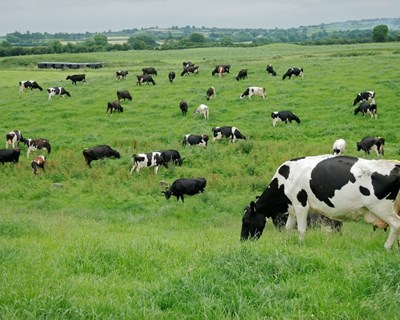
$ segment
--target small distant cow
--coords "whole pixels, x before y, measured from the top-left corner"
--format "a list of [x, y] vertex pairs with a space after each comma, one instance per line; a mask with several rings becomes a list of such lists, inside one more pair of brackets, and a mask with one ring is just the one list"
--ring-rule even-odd
[[120, 71], [116, 71], [116, 78], [117, 80], [126, 79], [126, 78], [129, 74], [129, 72], [125, 70], [118, 70]]
[[179, 107], [181, 111], [183, 116], [186, 116], [188, 109], [188, 105], [186, 101], [182, 100], [179, 105]]
[[46, 161], [46, 157], [43, 155], [41, 155], [34, 158], [31, 163], [32, 172], [35, 174], [39, 173], [38, 172], [38, 169], [41, 168], [44, 172], [44, 168]]
[[249, 70], [245, 69], [241, 69], [236, 77], [237, 82], [238, 81], [241, 80], [246, 79], [248, 75], [247, 72]]
[[343, 139], [339, 139], [335, 141], [332, 148], [333, 155], [338, 156], [342, 155], [344, 153], [346, 146], [346, 141]]
[[10, 162], [17, 163], [19, 162], [20, 150], [18, 149], [1, 149], [0, 152], [0, 162], [4, 165], [5, 162]]
[[200, 104], [194, 111], [194, 113], [198, 113], [204, 116], [204, 117], [207, 121], [209, 118], [209, 107], [203, 104]]
[[21, 131], [17, 130], [13, 130], [15, 131], [10, 131], [10, 132], [6, 134], [6, 150], [10, 144], [14, 150], [17, 146], [18, 147], [20, 141], [23, 142], [24, 138], [23, 139]]
[[52, 87], [47, 89], [48, 95], [48, 100], [51, 100], [53, 96], [58, 95], [60, 97], [71, 96], [70, 94], [65, 88], [61, 87]]
[[156, 151], [156, 152], [145, 153], [135, 154], [132, 157], [133, 165], [131, 171], [130, 169], [130, 174], [132, 174], [135, 170], [138, 174], [141, 168], [149, 168], [153, 167], [154, 173], [155, 174], [157, 174], [160, 166], [162, 165], [166, 168], [168, 168], [167, 162], [165, 160], [161, 152]]
[[106, 158], [120, 158], [120, 153], [116, 150], [112, 149], [110, 146], [106, 145], [99, 145], [94, 147], [88, 148], [83, 150], [83, 155], [88, 166], [91, 168], [91, 163], [92, 161], [101, 159]]
[[364, 91], [366, 92], [362, 92], [358, 93], [356, 97], [353, 102], [353, 106], [362, 101], [366, 100], [370, 102], [371, 103], [375, 104], [374, 98], [375, 100], [375, 95], [376, 95], [374, 91]]
[[185, 68], [191, 66], [192, 66], [196, 65], [190, 61], [184, 61], [182, 64], [184, 69]]
[[36, 81], [32, 80], [29, 80], [25, 81], [19, 81], [19, 91], [20, 93], [24, 92], [25, 89], [29, 89], [30, 88], [31, 90], [36, 89], [40, 89], [38, 90], [43, 91], [43, 89]]
[[141, 85], [143, 83], [148, 83], [146, 84], [152, 83], [154, 85], [156, 84], [154, 80], [151, 75], [147, 74], [143, 74], [145, 75], [137, 75], [137, 85]]
[[77, 82], [86, 82], [86, 78], [85, 74], [79, 74], [75, 75], [68, 75], [66, 79], [66, 80], [70, 80], [73, 82], [71, 83], [77, 85]]
[[267, 73], [273, 75], [271, 76], [275, 76], [277, 75], [274, 69], [272, 64], [268, 64], [266, 68]]
[[208, 142], [209, 138], [207, 134], [199, 135], [187, 134], [186, 136], [185, 134], [182, 144], [182, 146], [190, 145], [188, 146], [200, 145], [206, 147], [207, 147]]
[[384, 146], [385, 142], [384, 138], [378, 137], [365, 137], [359, 142], [357, 142], [357, 151], [363, 150], [363, 151], [369, 155], [371, 150], [376, 151], [377, 155], [377, 156], [384, 155]]
[[108, 102], [107, 106], [106, 115], [109, 111], [110, 113], [111, 114], [116, 112], [120, 113], [123, 112], [123, 107], [121, 105], [119, 100], [115, 100], [117, 101], [109, 102]]
[[206, 99], [209, 100], [213, 97], [216, 97], [216, 91], [214, 87], [209, 87], [206, 92]]
[[184, 201], [184, 195], [194, 195], [203, 192], [206, 186], [206, 178], [198, 178], [192, 179], [182, 178], [174, 181], [171, 186], [166, 191], [162, 192], [165, 196], [168, 201], [171, 196], [176, 196], [178, 201], [180, 197], [183, 203]]
[[246, 137], [239, 132], [238, 128], [230, 126], [223, 126], [221, 127], [216, 127], [212, 128], [213, 136], [213, 141], [221, 139], [223, 137], [228, 138], [226, 139], [231, 139], [232, 143], [234, 143], [238, 139], [242, 139], [246, 140]]
[[120, 90], [116, 92], [118, 100], [118, 101], [123, 100], [121, 99], [126, 100], [126, 99], [130, 101], [132, 100], [132, 97], [128, 90]]
[[262, 97], [264, 100], [266, 97], [266, 92], [265, 88], [261, 87], [250, 86], [252, 87], [248, 87], [240, 96], [240, 99], [242, 99], [246, 96], [250, 97], [249, 98], [250, 100], [253, 95]]
[[296, 121], [299, 124], [301, 122], [298, 116], [297, 116], [290, 111], [276, 111], [271, 113], [272, 122], [273, 126], [275, 126], [277, 122], [283, 121], [286, 125], [288, 122], [292, 123], [292, 121]]
[[25, 139], [20, 141], [24, 142], [28, 147], [27, 152], [27, 158], [29, 158], [29, 156], [32, 151], [41, 150], [46, 150], [50, 155], [51, 151], [51, 146], [48, 140], [46, 139], [41, 138], [39, 139]]
[[170, 149], [168, 150], [162, 150], [160, 151], [163, 159], [166, 165], [170, 162], [178, 166], [182, 166], [183, 162], [184, 159], [182, 158], [180, 154], [177, 150]]
[[303, 68], [291, 67], [293, 68], [289, 68], [283, 76], [282, 80], [286, 80], [285, 79], [287, 76], [290, 80], [292, 76], [300, 77], [299, 76], [303, 78], [304, 77], [304, 73]]
[[211, 74], [214, 76], [217, 73], [219, 77], [222, 77], [225, 72], [229, 73], [230, 65], [220, 65], [216, 66], [214, 70], [213, 70]]
[[176, 75], [174, 71], [170, 71], [172, 72], [169, 72], [168, 77], [169, 80], [172, 84], [174, 80], [176, 76]]
[[377, 105], [374, 103], [369, 102], [368, 100], [365, 100], [361, 102], [361, 103], [354, 111], [354, 115], [357, 115], [360, 111], [362, 114], [364, 118], [366, 113], [370, 114], [371, 118], [377, 118]]
[[196, 65], [190, 65], [185, 67], [184, 66], [183, 72], [182, 70], [181, 76], [189, 75], [191, 73], [197, 75], [199, 72], [199, 67]]
[[148, 67], [146, 68], [142, 68], [143, 75], [156, 75], [157, 77], [157, 72], [156, 68], [152, 67]]

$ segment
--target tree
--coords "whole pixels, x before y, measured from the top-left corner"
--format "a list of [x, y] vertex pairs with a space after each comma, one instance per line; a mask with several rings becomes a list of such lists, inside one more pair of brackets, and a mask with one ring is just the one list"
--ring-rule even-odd
[[198, 33], [192, 33], [189, 38], [190, 42], [198, 43], [202, 43], [206, 42], [206, 38], [202, 34]]
[[388, 40], [388, 36], [389, 30], [387, 25], [378, 25], [374, 27], [372, 34], [372, 38], [374, 42], [385, 42]]
[[95, 46], [100, 47], [106, 48], [105, 47], [107, 46], [108, 42], [107, 36], [99, 34], [96, 34], [93, 38], [94, 44], [95, 42]]

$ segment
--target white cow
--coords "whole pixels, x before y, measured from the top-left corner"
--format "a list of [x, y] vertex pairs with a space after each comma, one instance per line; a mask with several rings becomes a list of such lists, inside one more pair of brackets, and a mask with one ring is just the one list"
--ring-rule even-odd
[[334, 143], [332, 148], [333, 152], [333, 155], [342, 155], [345, 150], [346, 146], [346, 141], [343, 139], [337, 139]]
[[198, 113], [204, 116], [204, 117], [207, 121], [209, 118], [209, 107], [203, 104], [201, 104], [194, 110], [194, 114]]
[[240, 99], [243, 99], [243, 97], [248, 96], [250, 100], [253, 95], [254, 95], [262, 97], [264, 100], [266, 97], [266, 92], [265, 88], [261, 87], [250, 86], [252, 87], [248, 87], [240, 96]]

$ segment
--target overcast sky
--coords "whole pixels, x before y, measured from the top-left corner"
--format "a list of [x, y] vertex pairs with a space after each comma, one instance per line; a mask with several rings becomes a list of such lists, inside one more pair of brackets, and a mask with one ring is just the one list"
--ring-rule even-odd
[[391, 18], [400, 16], [400, 0], [251, 0], [115, 0], [69, 0], [65, 1], [49, 0], [0, 0], [0, 36], [15, 31], [23, 33], [27, 31], [52, 33], [59, 32], [99, 32], [111, 30], [116, 31], [127, 29], [158, 26], [162, 27], [180, 26], [248, 28], [287, 28], [325, 23], [374, 18]]

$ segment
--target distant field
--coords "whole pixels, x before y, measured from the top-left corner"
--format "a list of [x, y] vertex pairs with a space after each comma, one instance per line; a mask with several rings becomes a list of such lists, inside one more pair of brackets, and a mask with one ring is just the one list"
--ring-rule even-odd
[[[400, 98], [399, 65], [400, 43], [336, 46], [302, 46], [277, 44], [254, 48], [221, 48], [172, 51], [137, 51], [0, 58], [0, 102], [3, 138], [8, 131], [19, 129], [26, 138], [48, 138], [53, 147], [44, 173], [34, 176], [22, 144], [20, 163], [1, 166], [0, 267], [0, 319], [7, 319], [312, 319], [395, 319], [400, 312], [400, 265], [397, 250], [388, 253], [382, 248], [388, 234], [381, 230], [375, 232], [365, 223], [346, 222], [342, 235], [312, 229], [300, 245], [296, 234], [278, 233], [270, 223], [258, 242], [240, 243], [239, 238], [243, 208], [265, 189], [276, 169], [283, 161], [300, 156], [330, 153], [333, 142], [339, 137], [347, 140], [347, 155], [375, 158], [356, 151], [356, 142], [365, 136], [383, 136], [386, 140], [384, 159], [400, 159], [398, 104]], [[158, 176], [145, 168], [138, 174], [129, 175], [132, 153], [148, 152], [167, 148], [179, 150], [185, 159], [182, 167], [160, 168]], [[249, 139], [233, 145], [227, 141], [210, 142], [207, 149], [181, 147], [184, 134], [211, 134], [211, 127], [223, 125], [235, 125]], [[160, 182], [170, 182], [181, 177], [205, 177], [207, 181], [206, 193], [186, 198], [185, 203], [164, 199]], [[373, 89], [377, 94], [378, 120], [353, 115], [352, 103], [357, 92]], [[91, 170], [85, 165], [82, 149], [100, 144], [107, 144], [121, 152], [121, 158], [93, 161]], [[36, 68], [39, 61], [106, 62], [105, 68], [80, 70], [48, 70]], [[18, 93], [18, 81], [35, 79], [42, 87], [65, 86], [72, 97], [47, 99], [46, 90]], [[128, 89], [133, 97], [133, 101], [121, 102], [125, 110], [122, 114], [106, 115], [106, 102], [116, 100], [116, 90]], [[270, 113], [279, 110], [291, 110], [301, 118], [301, 124], [282, 124], [272, 127]], [[136, 85], [136, 75], [149, 65], [157, 68], [156, 85]], [[266, 87], [267, 98], [239, 99], [239, 95], [250, 85]], [[189, 60], [199, 65], [200, 75], [181, 77], [182, 62]], [[282, 74], [292, 66], [304, 67], [304, 79], [282, 80]], [[231, 73], [221, 78], [210, 74], [218, 63], [231, 64]], [[87, 83], [74, 86], [65, 78], [73, 73], [86, 73]], [[192, 112], [202, 102], [210, 107], [210, 119], [206, 121]], [[208, 102], [204, 94], [209, 86], [216, 87], [217, 97]], [[248, 68], [249, 78], [239, 82], [234, 79], [241, 68]], [[129, 70], [129, 78], [119, 81], [115, 80], [115, 70]], [[184, 99], [189, 103], [189, 112], [184, 118], [177, 105]], [[271, 62], [278, 74], [277, 78], [268, 75], [264, 69]], [[167, 76], [170, 69], [178, 73], [175, 82], [170, 85]]]

